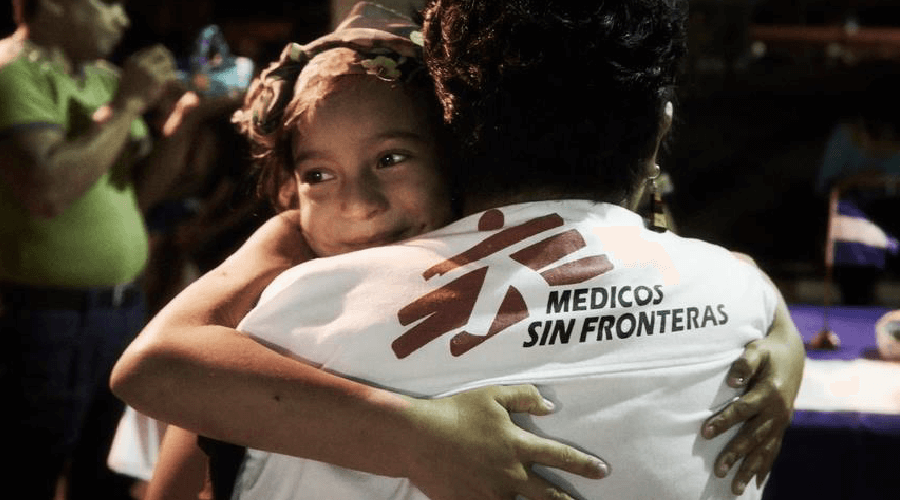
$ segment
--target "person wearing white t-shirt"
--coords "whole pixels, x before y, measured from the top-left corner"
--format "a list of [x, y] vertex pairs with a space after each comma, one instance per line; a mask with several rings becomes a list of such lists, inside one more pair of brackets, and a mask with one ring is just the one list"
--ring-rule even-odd
[[[713, 476], [714, 457], [728, 439], [703, 440], [697, 431], [705, 420], [741, 393], [726, 384], [727, 371], [747, 343], [762, 338], [772, 323], [777, 294], [756, 268], [720, 248], [699, 241], [646, 229], [640, 216], [615, 205], [584, 200], [553, 200], [510, 205], [473, 214], [443, 229], [398, 244], [312, 261], [278, 277], [238, 329], [315, 367], [412, 396], [441, 396], [490, 384], [534, 384], [561, 409], [554, 415], [521, 421], [527, 430], [598, 452], [615, 472], [598, 482], [567, 474], [550, 476], [581, 498], [730, 498], [729, 483]], [[236, 499], [368, 498], [395, 499], [427, 498], [406, 480], [366, 474], [315, 461], [251, 450], [236, 486]], [[742, 498], [760, 498], [761, 490], [749, 487]]]

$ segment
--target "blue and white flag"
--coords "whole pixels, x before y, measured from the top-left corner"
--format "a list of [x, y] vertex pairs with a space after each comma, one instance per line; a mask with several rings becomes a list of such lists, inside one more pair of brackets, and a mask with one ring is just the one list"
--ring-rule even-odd
[[898, 239], [886, 233], [874, 223], [850, 200], [842, 200], [832, 197], [828, 234], [828, 248], [826, 248], [826, 265], [862, 266], [884, 268], [887, 251], [896, 256], [898, 252]]

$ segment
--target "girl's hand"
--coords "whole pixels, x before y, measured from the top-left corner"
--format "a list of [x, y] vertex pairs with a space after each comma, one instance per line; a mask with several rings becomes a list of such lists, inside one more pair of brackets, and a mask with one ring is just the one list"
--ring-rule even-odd
[[745, 422], [738, 433], [726, 446], [715, 462], [715, 474], [719, 477], [725, 477], [734, 464], [743, 459], [732, 483], [732, 492], [740, 495], [755, 474], [757, 487], [761, 487], [770, 470], [780, 449], [784, 433], [790, 423], [795, 399], [799, 391], [805, 358], [805, 351], [796, 328], [791, 320], [785, 304], [781, 301], [771, 330], [768, 336], [748, 344], [743, 354], [732, 366], [728, 376], [728, 384], [732, 387], [748, 387], [747, 392], [704, 423], [701, 434], [710, 440], [736, 424]]
[[597, 480], [609, 474], [609, 466], [601, 460], [569, 446], [528, 433], [510, 420], [509, 412], [525, 412], [535, 415], [547, 415], [553, 410], [553, 405], [544, 399], [533, 385], [494, 386], [471, 390], [453, 396], [430, 400], [414, 400], [410, 411], [418, 429], [422, 429], [421, 435], [412, 436], [416, 450], [410, 461], [409, 478], [421, 491], [434, 500], [458, 500], [466, 498], [489, 500], [514, 498], [517, 494], [532, 500], [556, 500], [573, 498], [559, 487], [533, 473], [530, 464], [538, 463]]

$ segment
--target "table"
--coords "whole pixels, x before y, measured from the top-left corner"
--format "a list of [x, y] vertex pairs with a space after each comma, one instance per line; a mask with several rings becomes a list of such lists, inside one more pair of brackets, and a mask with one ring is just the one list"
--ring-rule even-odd
[[[900, 363], [882, 361], [876, 347], [875, 322], [890, 309], [863, 307], [829, 307], [828, 312], [828, 325], [841, 339], [841, 347], [833, 351], [807, 349], [807, 367], [793, 422], [786, 433], [781, 453], [776, 462], [764, 496], [765, 500], [801, 499], [900, 500]], [[823, 309], [820, 305], [789, 305], [791, 314], [805, 341], [811, 341], [823, 326]]]

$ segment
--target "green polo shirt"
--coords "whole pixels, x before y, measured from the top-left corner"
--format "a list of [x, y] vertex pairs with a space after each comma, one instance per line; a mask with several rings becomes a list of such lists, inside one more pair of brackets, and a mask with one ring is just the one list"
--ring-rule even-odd
[[[33, 217], [17, 202], [4, 182], [0, 180], [0, 281], [41, 286], [77, 288], [117, 285], [133, 280], [145, 267], [148, 256], [148, 237], [138, 205], [129, 161], [121, 160], [63, 213], [51, 219]], [[90, 126], [92, 114], [113, 97], [119, 78], [114, 68], [104, 63], [86, 65], [81, 76], [73, 79], [56, 64], [30, 57], [24, 51], [18, 57], [0, 68], [0, 140], [29, 127], [58, 127], [69, 136], [76, 136]], [[132, 142], [127, 149], [132, 153], [149, 140], [147, 125], [141, 120], [134, 120], [131, 129]], [[0, 169], [5, 167], [0, 157]], [[134, 157], [126, 153], [121, 157]]]

